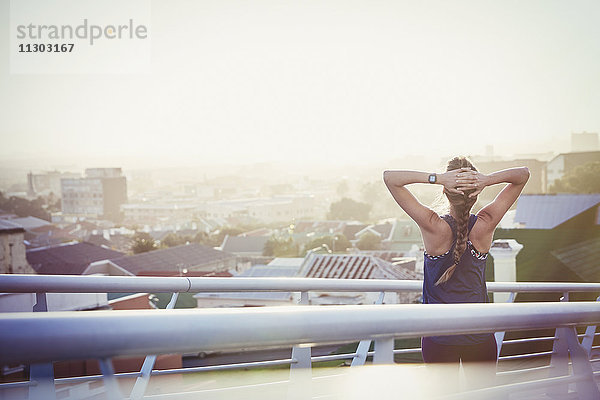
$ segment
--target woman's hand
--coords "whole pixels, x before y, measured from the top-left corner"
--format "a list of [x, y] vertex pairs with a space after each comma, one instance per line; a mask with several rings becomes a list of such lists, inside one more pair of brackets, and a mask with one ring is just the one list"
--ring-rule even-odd
[[468, 168], [462, 168], [456, 176], [457, 190], [463, 192], [466, 190], [473, 190], [473, 192], [469, 194], [469, 198], [475, 197], [487, 186], [489, 181], [488, 176], [477, 171], [472, 170]]
[[[453, 170], [437, 175], [438, 179], [438, 183], [442, 184], [444, 186], [445, 190], [451, 193], [464, 195], [463, 185], [472, 183], [472, 178], [464, 178], [470, 175], [473, 171], [469, 168], [460, 168], [462, 169]], [[465, 188], [470, 189], [470, 186]]]

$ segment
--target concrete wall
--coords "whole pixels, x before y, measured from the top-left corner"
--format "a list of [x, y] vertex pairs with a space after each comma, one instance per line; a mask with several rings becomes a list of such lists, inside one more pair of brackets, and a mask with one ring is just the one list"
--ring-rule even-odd
[[17, 233], [0, 233], [0, 273], [5, 274], [11, 273], [30, 274], [35, 274], [35, 272], [29, 265], [26, 259], [26, 250], [24, 242], [24, 235], [21, 231]]

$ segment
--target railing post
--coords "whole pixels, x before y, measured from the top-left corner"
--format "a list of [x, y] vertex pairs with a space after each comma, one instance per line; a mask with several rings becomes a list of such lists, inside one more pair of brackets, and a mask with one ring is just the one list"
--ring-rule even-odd
[[[551, 359], [549, 377], [554, 377], [567, 376], [569, 373], [568, 355], [569, 347], [567, 340], [568, 328], [561, 327], [557, 327], [555, 331], [555, 337]], [[562, 384], [560, 385], [553, 385], [546, 390], [546, 393], [549, 397], [561, 399], [567, 395], [568, 391], [568, 384]], [[569, 297], [569, 293], [565, 292], [559, 301], [564, 302], [568, 302]]]
[[[588, 326], [586, 329], [585, 334], [582, 340], [582, 346], [588, 354], [588, 358], [590, 357], [594, 339], [597, 326], [593, 325], [595, 326]], [[600, 301], [600, 297], [599, 296], [596, 300], [596, 301]]]
[[573, 375], [582, 379], [576, 381], [577, 394], [579, 399], [600, 399], [600, 392], [594, 379], [593, 372], [587, 353], [578, 341], [576, 327], [568, 327], [570, 328], [565, 328], [570, 356], [571, 356]]
[[[29, 399], [36, 400], [56, 399], [56, 390], [54, 382], [54, 374], [53, 363], [31, 364], [29, 368], [30, 380], [33, 384], [29, 388]], [[47, 312], [48, 310], [46, 293], [36, 293], [36, 303], [33, 307], [33, 312]]]
[[375, 353], [373, 359], [373, 364], [394, 364], [394, 356], [393, 352], [394, 348], [394, 338], [384, 338], [375, 340]]
[[[355, 355], [352, 360], [351, 367], [357, 366], [361, 366], [365, 364], [370, 346], [372, 341], [369, 339], [365, 339], [360, 341], [357, 347]], [[385, 292], [380, 292], [379, 296], [375, 303], [376, 304], [382, 304], [385, 296]]]
[[[156, 361], [157, 357], [156, 355], [148, 355], [144, 360], [142, 367], [140, 371], [140, 376], [136, 380], [135, 384], [131, 392], [130, 396], [131, 400], [137, 400], [142, 399], [144, 395], [151, 376], [152, 371]], [[167, 304], [166, 309], [173, 309], [177, 301], [179, 293], [175, 291], [172, 295], [170, 302]]]
[[[288, 399], [293, 400], [310, 399], [312, 396], [312, 390], [311, 386], [312, 382], [312, 374], [311, 347], [308, 345], [295, 345], [292, 349], [292, 359], [294, 360], [290, 366], [290, 385], [288, 391]], [[299, 303], [301, 305], [309, 305], [309, 293], [306, 291], [302, 291]]]
[[116, 377], [115, 378], [112, 362], [110, 358], [104, 359], [99, 359], [100, 369], [103, 376], [104, 383], [106, 390], [107, 399], [112, 400], [121, 400], [123, 399], [122, 395], [120, 391], [119, 384]]
[[[500, 332], [495, 332], [495, 337], [497, 345], [497, 357], [500, 357], [501, 352], [504, 338], [506, 333], [507, 332], [504, 331]], [[507, 301], [507, 303], [513, 303], [516, 296], [516, 292], [511, 292]]]

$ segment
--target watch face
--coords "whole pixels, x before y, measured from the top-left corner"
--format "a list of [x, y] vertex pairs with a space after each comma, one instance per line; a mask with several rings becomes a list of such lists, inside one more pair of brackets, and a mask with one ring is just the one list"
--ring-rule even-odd
[[431, 183], [435, 183], [436, 181], [436, 176], [435, 174], [431, 174], [430, 176], [429, 174], [429, 182]]

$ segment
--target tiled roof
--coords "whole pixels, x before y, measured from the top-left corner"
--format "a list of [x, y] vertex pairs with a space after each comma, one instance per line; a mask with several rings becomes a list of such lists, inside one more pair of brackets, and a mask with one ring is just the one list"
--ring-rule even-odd
[[231, 236], [227, 235], [225, 238], [221, 247], [225, 251], [233, 253], [257, 253], [262, 254], [266, 243], [270, 237], [262, 236], [250, 236], [246, 237], [242, 236]]
[[223, 260], [229, 260], [236, 257], [226, 252], [217, 250], [210, 247], [194, 243], [187, 245], [183, 245], [165, 249], [161, 249], [134, 255], [113, 258], [111, 261], [119, 266], [136, 275], [142, 274], [146, 275], [154, 271], [164, 274], [166, 270], [176, 274], [180, 269], [196, 267], [209, 264]]
[[357, 252], [362, 255], [367, 255], [377, 257], [383, 260], [391, 263], [395, 261], [400, 258], [404, 258], [406, 252], [402, 251], [378, 250], [365, 250]]
[[307, 260], [300, 273], [301, 276], [312, 278], [355, 279], [416, 279], [416, 274], [413, 272], [400, 266], [395, 266], [390, 263], [373, 256], [352, 254], [348, 255], [337, 255], [311, 254]]
[[26, 257], [28, 262], [38, 274], [58, 274], [77, 275], [81, 274], [90, 263], [97, 261], [118, 257], [123, 255], [123, 253], [97, 246], [90, 243], [82, 242], [84, 243], [71, 243], [49, 247], [38, 248], [27, 250]]
[[555, 195], [521, 195], [518, 201], [516, 213], [514, 221], [524, 229], [552, 229], [585, 211], [600, 204], [600, 194], [559, 194]]
[[590, 282], [597, 282], [600, 278], [600, 237], [597, 237], [550, 252], [567, 267], [584, 280]]
[[15, 223], [8, 220], [0, 219], [0, 233], [14, 233], [23, 232], [26, 230], [20, 225]]

